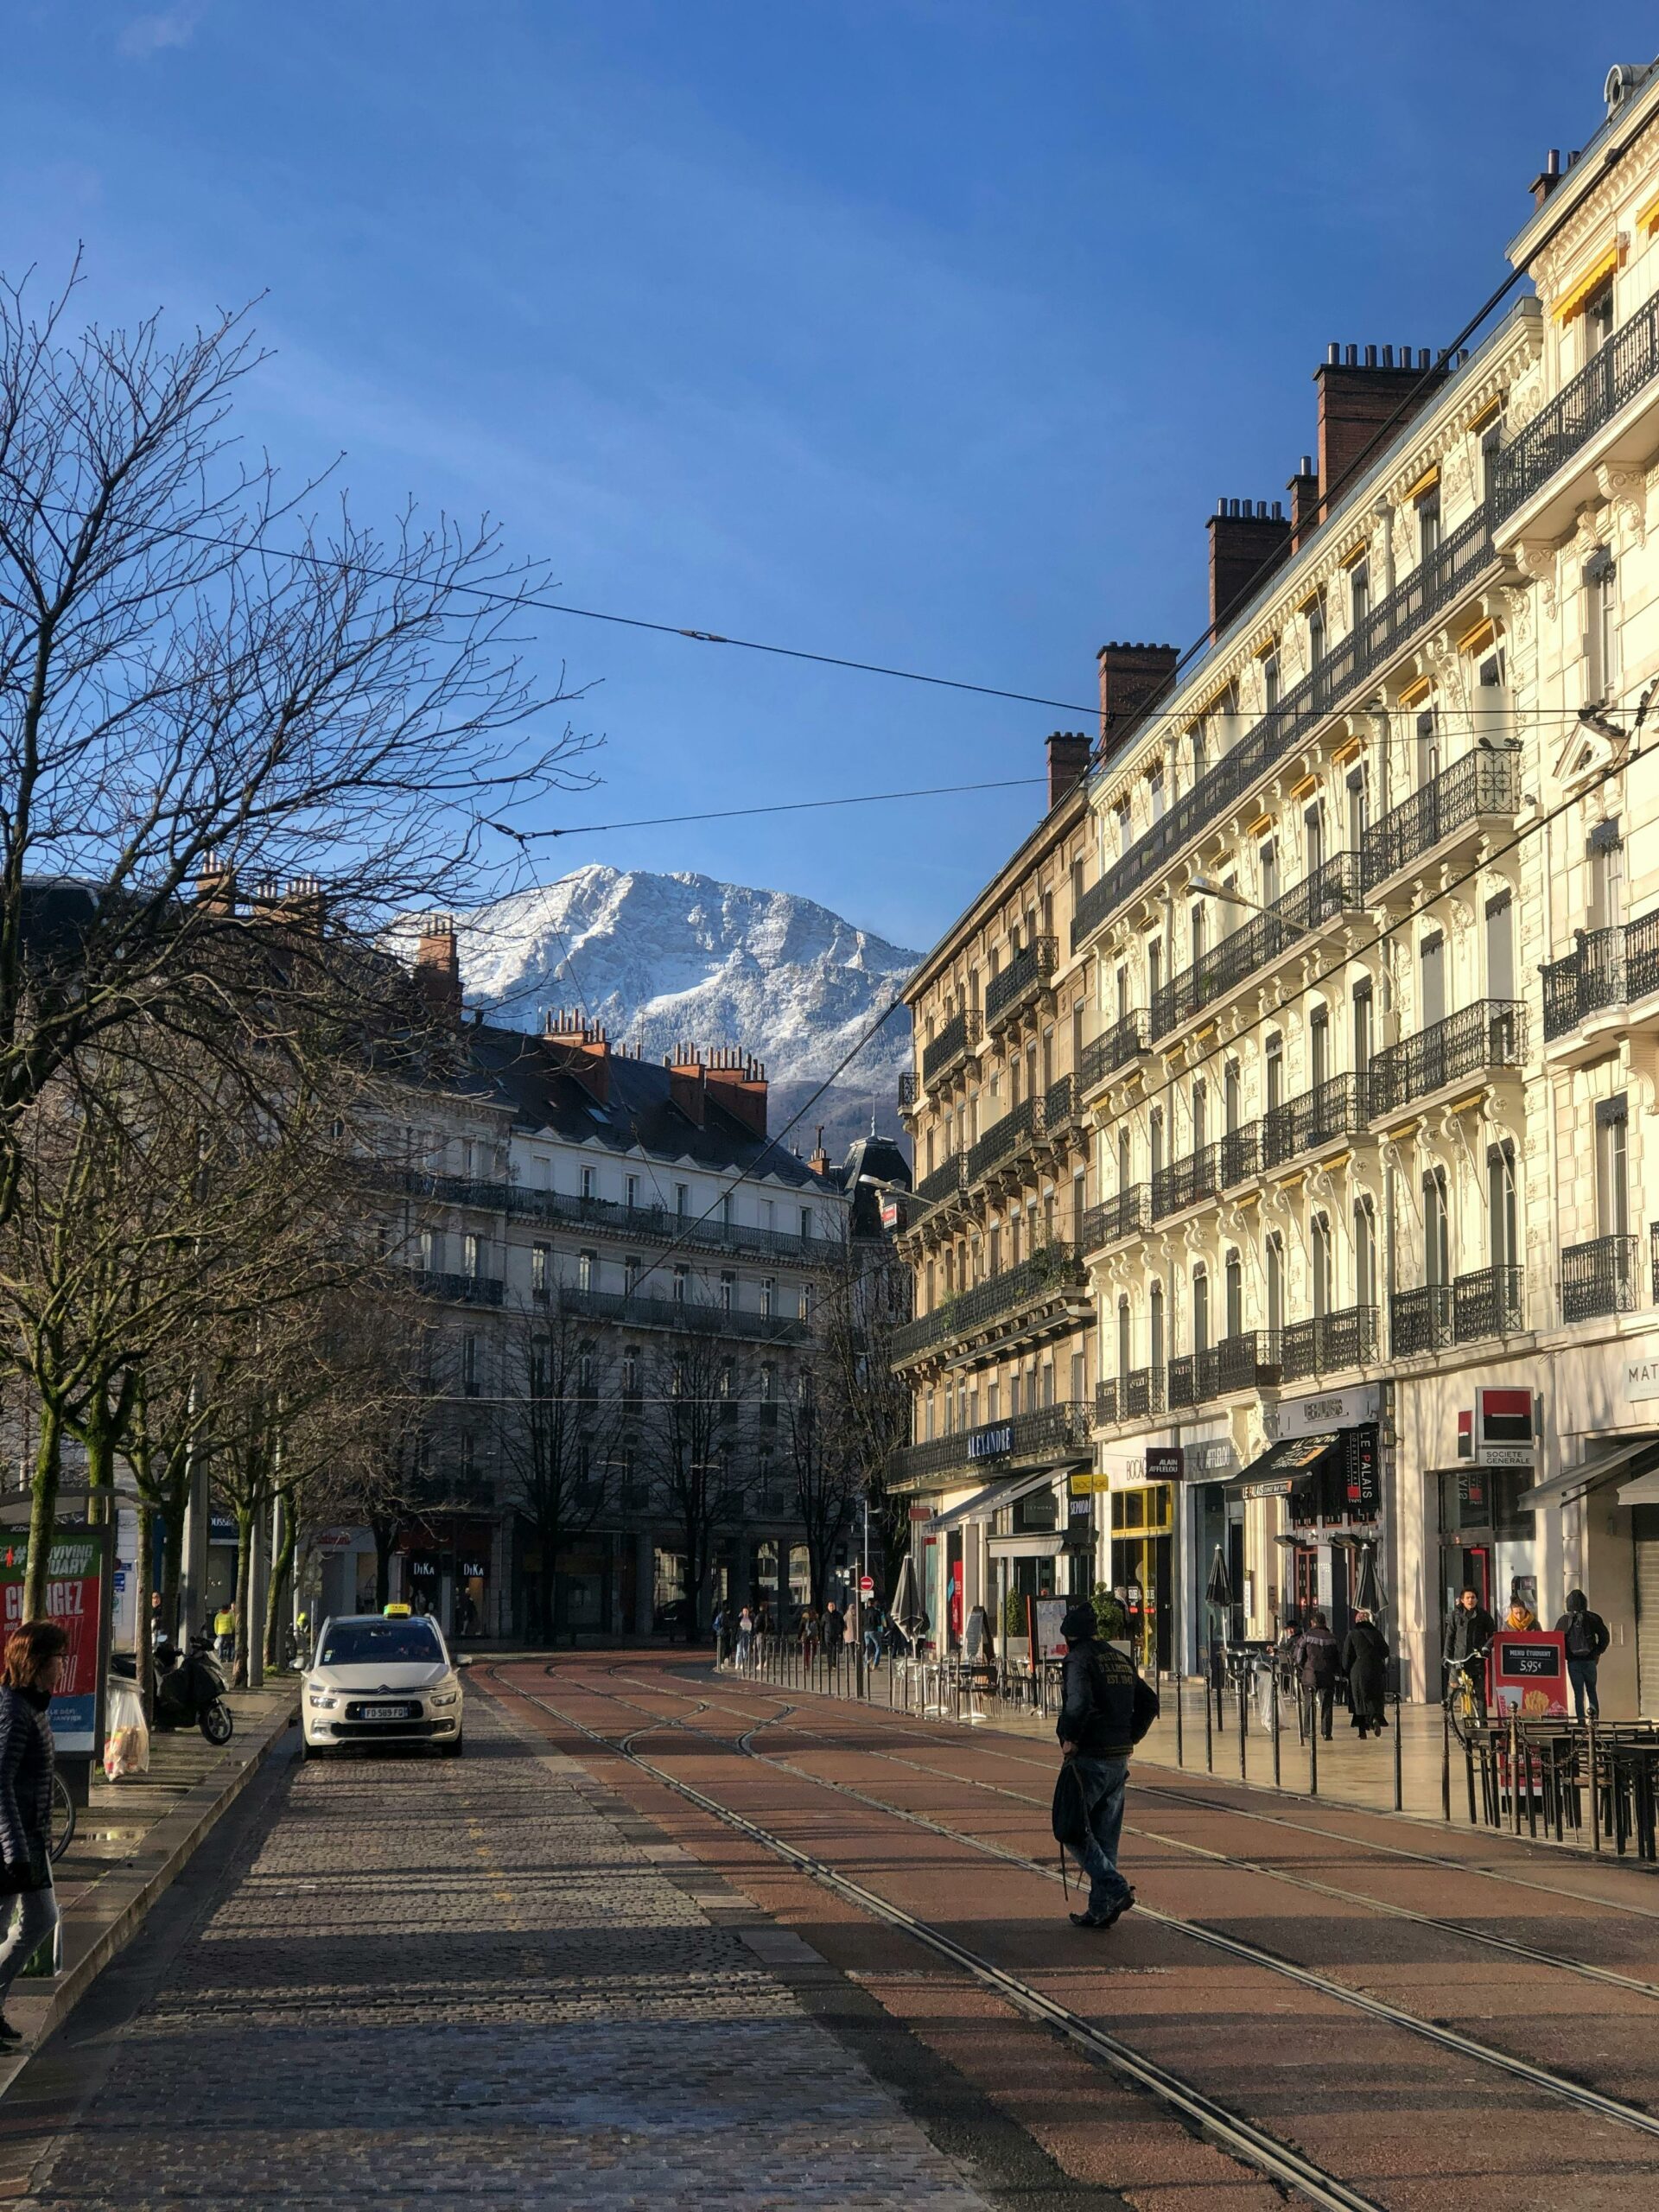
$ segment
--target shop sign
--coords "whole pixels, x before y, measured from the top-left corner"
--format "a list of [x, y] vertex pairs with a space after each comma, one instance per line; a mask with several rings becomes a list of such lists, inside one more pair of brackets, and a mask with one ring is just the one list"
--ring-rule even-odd
[[1567, 1715], [1565, 1636], [1555, 1631], [1499, 1632], [1493, 1638], [1491, 1665], [1493, 1708], [1497, 1714], [1515, 1713], [1525, 1718]]
[[1072, 1520], [1088, 1520], [1092, 1511], [1092, 1500], [1089, 1495], [1074, 1495], [1070, 1498], [1069, 1515]]
[[1013, 1433], [1011, 1421], [969, 1432], [967, 1442], [967, 1457], [970, 1462], [1007, 1455], [1012, 1450]]
[[[45, 1615], [67, 1633], [68, 1639], [59, 1688], [47, 1710], [56, 1750], [61, 1754], [97, 1757], [98, 1694], [104, 1548], [101, 1531], [84, 1534], [58, 1530], [51, 1539], [45, 1598]], [[22, 1624], [27, 1541], [18, 1541], [0, 1554], [0, 1592], [3, 1592], [4, 1633], [8, 1636]]]
[[1379, 1395], [1376, 1386], [1355, 1386], [1338, 1391], [1281, 1402], [1270, 1418], [1274, 1437], [1287, 1438], [1376, 1422], [1379, 1416]]
[[487, 1579], [488, 1566], [486, 1561], [475, 1558], [462, 1558], [458, 1563], [458, 1574], [461, 1580]]
[[1239, 1464], [1237, 1451], [1230, 1440], [1218, 1440], [1186, 1445], [1184, 1448], [1185, 1478], [1193, 1480], [1217, 1480], [1236, 1472]]
[[1083, 1471], [1071, 1473], [1068, 1478], [1069, 1491], [1073, 1500], [1084, 1499], [1093, 1496], [1109, 1493], [1112, 1487], [1112, 1478], [1109, 1472], [1099, 1471]]
[[1146, 1472], [1147, 1482], [1178, 1484], [1183, 1479], [1184, 1455], [1182, 1446], [1150, 1446], [1146, 1454]]
[[909, 1520], [912, 1524], [930, 1522], [934, 1516], [934, 1509], [931, 1504], [912, 1503], [909, 1508]]
[[1659, 1397], [1659, 1359], [1627, 1357], [1624, 1363], [1625, 1396], [1631, 1401]]
[[1476, 1459], [1484, 1465], [1531, 1468], [1536, 1456], [1533, 1391], [1525, 1388], [1480, 1388], [1476, 1392], [1474, 1440]]

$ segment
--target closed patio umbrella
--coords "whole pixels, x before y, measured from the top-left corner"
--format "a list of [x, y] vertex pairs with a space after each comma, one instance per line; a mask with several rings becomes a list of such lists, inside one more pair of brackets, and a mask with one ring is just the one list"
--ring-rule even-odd
[[1365, 1544], [1360, 1550], [1355, 1580], [1353, 1602], [1355, 1609], [1368, 1611], [1375, 1617], [1382, 1611], [1385, 1600], [1377, 1569], [1374, 1545]]
[[907, 1553], [901, 1565], [890, 1612], [893, 1620], [907, 1637], [913, 1637], [923, 1624], [925, 1616], [920, 1599], [913, 1559]]
[[1230, 1583], [1221, 1546], [1217, 1545], [1205, 1593], [1207, 1603], [1224, 1611], [1232, 1605], [1232, 1593]]

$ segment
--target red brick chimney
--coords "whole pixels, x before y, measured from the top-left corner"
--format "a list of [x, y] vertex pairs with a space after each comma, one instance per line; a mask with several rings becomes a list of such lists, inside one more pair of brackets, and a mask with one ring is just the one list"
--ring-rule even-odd
[[698, 1047], [683, 1043], [664, 1059], [670, 1072], [670, 1099], [696, 1127], [702, 1128], [705, 1122], [705, 1071]]
[[1385, 437], [1391, 438], [1436, 395], [1453, 364], [1446, 356], [1433, 360], [1428, 349], [1395, 348], [1392, 345], [1342, 346], [1333, 341], [1314, 378], [1318, 394], [1318, 457], [1321, 518], [1348, 493], [1386, 443], [1382, 426], [1390, 425]]
[[1052, 811], [1087, 775], [1093, 747], [1088, 734], [1055, 732], [1046, 740], [1048, 777], [1048, 808]]
[[220, 863], [216, 855], [208, 855], [195, 880], [195, 900], [203, 912], [230, 918], [236, 913], [237, 882], [234, 870]]
[[1311, 455], [1302, 455], [1297, 474], [1289, 480], [1287, 487], [1291, 498], [1291, 550], [1299, 550], [1317, 527], [1319, 520], [1319, 480]]
[[581, 1013], [549, 1009], [543, 1016], [543, 1051], [550, 1052], [564, 1071], [575, 1076], [601, 1105], [608, 1103], [611, 1050], [607, 1033], [602, 1027], [590, 1023]]
[[705, 1096], [758, 1136], [766, 1135], [768, 1087], [764, 1067], [741, 1048], [720, 1048], [709, 1052], [702, 1071]]
[[1180, 654], [1172, 645], [1110, 642], [1097, 653], [1101, 709], [1101, 755], [1104, 759], [1122, 746], [1140, 720], [1171, 685]]
[[1223, 498], [1208, 522], [1210, 629], [1213, 636], [1243, 607], [1255, 586], [1290, 543], [1292, 524], [1284, 517], [1281, 501], [1274, 500], [1270, 514], [1266, 502]]
[[821, 1177], [828, 1176], [830, 1166], [830, 1161], [823, 1143], [824, 1125], [817, 1125], [814, 1153], [810, 1157], [808, 1164], [812, 1173]]
[[434, 1017], [454, 1025], [459, 1022], [461, 1011], [461, 988], [454, 921], [449, 915], [427, 917], [422, 926], [414, 961], [414, 980]]

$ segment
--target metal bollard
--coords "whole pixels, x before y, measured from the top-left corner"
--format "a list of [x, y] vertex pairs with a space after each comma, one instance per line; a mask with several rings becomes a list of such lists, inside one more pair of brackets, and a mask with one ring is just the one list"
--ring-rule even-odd
[[1310, 1711], [1307, 1739], [1309, 1759], [1309, 1795], [1317, 1797], [1319, 1791], [1318, 1770], [1318, 1748], [1319, 1732], [1317, 1723], [1317, 1714], [1312, 1711], [1312, 1701], [1310, 1698]]
[[1182, 1701], [1183, 1675], [1179, 1671], [1174, 1675], [1175, 1718], [1175, 1732], [1178, 1769], [1184, 1767], [1184, 1747]]
[[1442, 1704], [1442, 1738], [1441, 1793], [1443, 1818], [1449, 1824], [1451, 1818], [1450, 1721], [1447, 1708]]
[[1205, 1732], [1205, 1771], [1213, 1774], [1213, 1736], [1211, 1700], [1211, 1684], [1206, 1675], [1204, 1684]]
[[1403, 1810], [1402, 1738], [1402, 1703], [1397, 1693], [1395, 1700], [1393, 1758], [1393, 1808], [1397, 1813]]
[[1241, 1780], [1247, 1780], [1247, 1731], [1248, 1701], [1245, 1677], [1241, 1671], [1237, 1685], [1237, 1707], [1239, 1769]]
[[1280, 1732], [1279, 1670], [1275, 1663], [1270, 1671], [1270, 1712], [1273, 1744], [1273, 1779], [1275, 1790], [1281, 1786], [1281, 1758]]
[[1590, 1806], [1592, 1852], [1599, 1853], [1602, 1848], [1602, 1834], [1599, 1796], [1599, 1751], [1596, 1720], [1592, 1717], [1587, 1723]]

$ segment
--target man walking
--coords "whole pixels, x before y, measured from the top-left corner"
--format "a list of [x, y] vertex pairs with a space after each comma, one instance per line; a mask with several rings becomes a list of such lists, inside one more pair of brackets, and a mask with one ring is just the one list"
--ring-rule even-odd
[[1443, 1657], [1446, 1663], [1467, 1662], [1465, 1672], [1478, 1709], [1484, 1719], [1486, 1707], [1484, 1656], [1497, 1630], [1496, 1621], [1481, 1604], [1477, 1590], [1471, 1585], [1461, 1591], [1448, 1626]]
[[1599, 1659], [1610, 1645], [1610, 1632], [1601, 1616], [1588, 1608], [1586, 1594], [1580, 1589], [1567, 1592], [1567, 1609], [1555, 1625], [1564, 1637], [1568, 1675], [1574, 1696], [1575, 1718], [1581, 1722], [1587, 1717], [1599, 1719], [1597, 1680]]
[[[1136, 1670], [1124, 1654], [1098, 1642], [1093, 1606], [1080, 1603], [1067, 1611], [1061, 1625], [1064, 1641], [1063, 1702], [1056, 1729], [1065, 1764], [1057, 1796], [1055, 1828], [1091, 1880], [1088, 1910], [1069, 1916], [1079, 1928], [1101, 1929], [1110, 1927], [1134, 1902], [1134, 1891], [1117, 1869], [1116, 1859], [1123, 1820], [1128, 1756], [1136, 1739]], [[1063, 1818], [1060, 1807], [1063, 1796], [1071, 1801]]]

